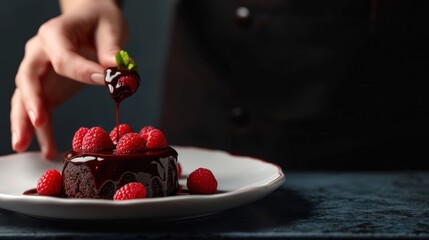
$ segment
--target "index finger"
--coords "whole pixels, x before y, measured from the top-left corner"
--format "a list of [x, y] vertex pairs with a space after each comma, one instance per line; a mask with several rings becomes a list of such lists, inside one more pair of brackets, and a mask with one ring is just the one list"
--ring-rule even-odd
[[[83, 83], [95, 85], [104, 85], [104, 68], [95, 62], [87, 59], [78, 53], [78, 46], [70, 40], [68, 35], [60, 23], [52, 21], [45, 24], [40, 28], [39, 32], [46, 54], [49, 58], [52, 65], [56, 73], [65, 77], [79, 81]], [[75, 39], [78, 36], [74, 36]]]

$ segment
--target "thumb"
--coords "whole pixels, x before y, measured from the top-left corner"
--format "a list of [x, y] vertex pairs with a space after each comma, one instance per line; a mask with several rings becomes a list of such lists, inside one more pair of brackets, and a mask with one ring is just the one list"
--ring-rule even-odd
[[101, 23], [97, 31], [96, 36], [97, 55], [100, 63], [103, 67], [111, 67], [116, 65], [115, 61], [115, 57], [116, 53], [120, 51], [126, 40], [126, 34], [123, 33], [123, 30], [117, 29], [114, 25], [107, 23]]

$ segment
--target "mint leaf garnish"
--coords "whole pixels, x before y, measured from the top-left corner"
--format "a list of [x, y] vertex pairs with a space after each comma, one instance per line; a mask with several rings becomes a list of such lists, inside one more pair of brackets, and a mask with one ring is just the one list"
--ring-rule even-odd
[[121, 56], [125, 67], [127, 67], [129, 63], [129, 56], [127, 52], [123, 50], [122, 49], [119, 53]]
[[127, 52], [123, 50], [120, 50], [115, 56], [115, 58], [116, 64], [119, 69], [127, 69], [133, 71], [138, 72], [136, 63], [135, 62], [132, 58], [130, 58]]
[[126, 65], [121, 54], [120, 53], [119, 51], [115, 56], [115, 59], [117, 67], [120, 69], [126, 68]]
[[128, 65], [128, 69], [132, 71], [138, 72], [137, 66], [134, 61], [130, 62]]

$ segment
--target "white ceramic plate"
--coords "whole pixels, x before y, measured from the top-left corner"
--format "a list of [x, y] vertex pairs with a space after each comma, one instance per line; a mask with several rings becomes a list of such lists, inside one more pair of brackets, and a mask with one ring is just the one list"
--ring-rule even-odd
[[285, 180], [284, 174], [279, 166], [260, 160], [248, 157], [232, 155], [223, 151], [203, 149], [193, 147], [173, 146], [178, 152], [183, 174], [180, 184], [186, 187], [186, 176], [196, 168], [203, 167], [211, 169], [218, 181], [218, 189], [221, 193], [210, 195], [185, 195], [147, 199], [120, 201], [85, 199], [67, 199], [52, 197], [23, 195], [24, 191], [34, 188], [38, 179], [46, 169], [51, 168], [62, 170], [61, 155], [56, 162], [44, 160], [38, 152], [31, 152], [8, 155], [0, 157], [0, 208], [6, 209], [41, 218], [95, 220], [131, 219], [135, 218], [161, 221], [191, 218], [210, 214], [242, 205], [264, 197], [279, 187]]

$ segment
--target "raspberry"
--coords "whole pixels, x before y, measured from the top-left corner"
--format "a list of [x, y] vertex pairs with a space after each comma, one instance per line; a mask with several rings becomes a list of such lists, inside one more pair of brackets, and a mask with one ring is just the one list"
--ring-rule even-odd
[[216, 193], [218, 184], [216, 179], [212, 172], [208, 169], [204, 168], [199, 168], [195, 170], [188, 176], [187, 183], [187, 187], [190, 193], [195, 194], [212, 194]]
[[139, 134], [143, 137], [143, 140], [144, 138], [147, 142], [148, 134], [148, 133], [154, 129], [156, 129], [152, 126], [148, 125], [144, 127], [140, 130]]
[[151, 149], [161, 148], [165, 148], [168, 146], [166, 138], [162, 131], [158, 129], [153, 129], [146, 135], [148, 136], [146, 142], [146, 148]]
[[136, 152], [143, 151], [145, 148], [145, 141], [139, 134], [135, 133], [127, 133], [120, 139], [116, 146], [116, 153], [119, 154], [123, 154]]
[[44, 172], [44, 173], [38, 180], [36, 189], [39, 195], [52, 196], [59, 196], [61, 192], [62, 178], [61, 174], [58, 170], [54, 169], [49, 169]]
[[82, 150], [82, 141], [85, 135], [88, 131], [89, 129], [85, 127], [80, 127], [75, 133], [72, 142], [72, 146], [73, 150], [77, 152]]
[[139, 85], [139, 80], [136, 76], [132, 75], [127, 75], [120, 77], [120, 79], [118, 81], [118, 86], [124, 86], [129, 88], [132, 93], [135, 93]]
[[138, 182], [131, 182], [127, 184], [126, 184], [117, 190], [114, 195], [113, 200], [121, 200], [136, 199], [145, 198], [146, 196], [146, 189], [144, 185], [142, 183]]
[[[127, 124], [121, 124], [117, 127], [119, 128], [119, 139], [123, 136], [128, 133], [134, 132], [132, 128]], [[112, 142], [117, 143], [117, 128], [115, 127], [116, 128], [112, 129], [109, 135], [112, 141]]]
[[83, 151], [94, 152], [98, 152], [103, 151], [110, 150], [114, 148], [114, 145], [112, 141], [107, 133], [103, 128], [99, 127], [91, 127], [85, 135], [82, 141], [82, 149]]

